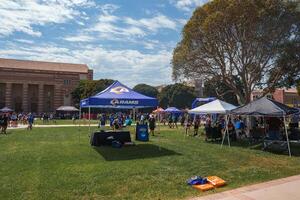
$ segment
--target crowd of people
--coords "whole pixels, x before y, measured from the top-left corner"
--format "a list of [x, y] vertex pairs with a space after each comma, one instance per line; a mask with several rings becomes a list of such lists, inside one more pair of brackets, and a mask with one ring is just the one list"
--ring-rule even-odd
[[[131, 126], [134, 121], [141, 124], [148, 124], [150, 134], [154, 136], [157, 122], [169, 127], [171, 129], [178, 129], [179, 126], [183, 127], [187, 136], [200, 136], [199, 131], [202, 126], [207, 138], [207, 133], [213, 128], [217, 128], [223, 136], [226, 128], [227, 128], [230, 137], [233, 141], [245, 137], [250, 137], [250, 131], [255, 130], [263, 126], [267, 137], [279, 138], [280, 132], [283, 126], [282, 119], [274, 117], [262, 119], [264, 118], [252, 117], [250, 119], [246, 118], [236, 117], [228, 119], [227, 127], [224, 115], [190, 115], [187, 113], [137, 113], [134, 120], [132, 113], [125, 113], [119, 112], [117, 113], [106, 113], [98, 114], [97, 118], [99, 121], [98, 127], [102, 129], [108, 124], [114, 130], [122, 129], [124, 127]], [[6, 134], [7, 127], [15, 127], [19, 124], [26, 125], [28, 130], [31, 130], [34, 122], [34, 115], [31, 113], [26, 114], [22, 113], [19, 114], [15, 113], [0, 113], [0, 129], [2, 134]], [[43, 113], [41, 117], [42, 122], [46, 124], [53, 120], [55, 122], [54, 114], [49, 114]], [[297, 115], [295, 115], [291, 118], [290, 127], [298, 127], [299, 119]], [[72, 116], [75, 122], [76, 116]]]
[[15, 113], [0, 113], [0, 124], [1, 134], [6, 134], [7, 132], [7, 128], [10, 127], [16, 127], [19, 125], [17, 124], [27, 125], [27, 129], [30, 130], [32, 130], [32, 126], [34, 122], [34, 115], [31, 113], [26, 114], [22, 113], [19, 114]]

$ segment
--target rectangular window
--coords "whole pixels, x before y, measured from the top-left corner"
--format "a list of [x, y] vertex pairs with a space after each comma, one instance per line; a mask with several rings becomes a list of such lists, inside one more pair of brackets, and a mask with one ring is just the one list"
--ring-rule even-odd
[[69, 80], [64, 80], [64, 85], [70, 85], [71, 81]]

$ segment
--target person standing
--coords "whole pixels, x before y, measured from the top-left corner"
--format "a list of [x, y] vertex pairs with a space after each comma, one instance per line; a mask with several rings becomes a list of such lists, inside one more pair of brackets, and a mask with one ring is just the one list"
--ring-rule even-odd
[[34, 118], [32, 114], [30, 112], [27, 119], [28, 123], [27, 131], [28, 130], [32, 130], [32, 126], [34, 122]]
[[102, 114], [100, 117], [100, 127], [102, 131], [103, 129], [104, 131], [106, 122], [106, 118], [105, 114]]
[[171, 129], [172, 127], [172, 122], [173, 124], [172, 118], [172, 114], [169, 114], [168, 119], [168, 125]]
[[145, 123], [145, 118], [144, 114], [141, 114], [140, 119], [140, 123], [143, 124]]
[[4, 121], [3, 122], [3, 117], [1, 113], [0, 115], [0, 133], [2, 134], [3, 123]]
[[191, 125], [191, 121], [188, 116], [187, 116], [185, 120], [185, 132], [186, 136], [189, 136], [189, 133]]
[[192, 136], [197, 136], [198, 134], [198, 132], [200, 124], [200, 120], [199, 116], [196, 116], [195, 120], [194, 121], [194, 135]]
[[2, 118], [2, 119], [1, 133], [7, 134], [6, 131], [8, 126], [8, 122], [9, 120], [7, 115], [5, 113]]
[[153, 137], [154, 136], [154, 132], [156, 124], [155, 123], [155, 119], [153, 115], [151, 113], [149, 120], [148, 119], [149, 123], [150, 135], [151, 133]]
[[299, 115], [297, 114], [296, 114], [292, 115], [292, 116], [290, 124], [290, 127], [293, 128], [299, 128]]

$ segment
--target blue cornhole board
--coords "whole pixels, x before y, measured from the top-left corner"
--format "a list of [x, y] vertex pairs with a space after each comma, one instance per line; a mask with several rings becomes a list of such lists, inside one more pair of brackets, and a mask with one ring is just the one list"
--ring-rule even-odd
[[141, 141], [149, 141], [148, 125], [140, 124], [142, 125], [137, 125], [136, 128], [136, 140]]

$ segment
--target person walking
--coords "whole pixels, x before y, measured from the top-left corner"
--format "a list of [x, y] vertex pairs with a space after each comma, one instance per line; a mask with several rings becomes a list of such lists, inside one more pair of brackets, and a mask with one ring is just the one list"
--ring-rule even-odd
[[28, 123], [27, 131], [28, 130], [32, 130], [32, 126], [34, 122], [34, 118], [32, 114], [30, 112], [27, 119]]

